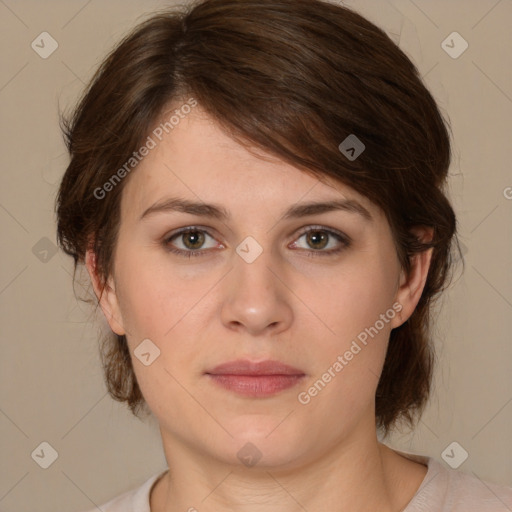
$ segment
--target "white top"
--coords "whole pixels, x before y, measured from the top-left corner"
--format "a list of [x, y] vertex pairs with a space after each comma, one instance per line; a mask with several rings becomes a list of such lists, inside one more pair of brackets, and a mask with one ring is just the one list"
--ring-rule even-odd
[[[512, 512], [512, 487], [507, 487], [495, 485], [463, 472], [447, 468], [436, 460], [430, 457], [405, 453], [395, 450], [403, 456], [428, 466], [427, 472], [418, 490], [403, 512]], [[150, 512], [150, 493], [153, 485], [167, 470], [152, 476], [139, 487], [126, 492], [101, 505], [100, 509], [104, 512]], [[98, 512], [96, 508], [86, 512]]]

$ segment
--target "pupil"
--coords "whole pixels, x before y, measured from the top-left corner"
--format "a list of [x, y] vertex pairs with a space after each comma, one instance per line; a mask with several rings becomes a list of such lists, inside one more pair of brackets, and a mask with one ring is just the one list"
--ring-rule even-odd
[[320, 231], [315, 231], [317, 232], [311, 232], [309, 235], [309, 240], [313, 240], [313, 246], [316, 240], [317, 241], [323, 241], [324, 243], [319, 246], [317, 246], [317, 248], [321, 248], [325, 247], [327, 238], [326, 234]]
[[[190, 232], [186, 234], [185, 241], [185, 245], [188, 247], [193, 249], [198, 247], [197, 246], [202, 246], [202, 234], [196, 231], [192, 232]], [[195, 242], [193, 240], [192, 243], [188, 243], [190, 239], [196, 239]]]

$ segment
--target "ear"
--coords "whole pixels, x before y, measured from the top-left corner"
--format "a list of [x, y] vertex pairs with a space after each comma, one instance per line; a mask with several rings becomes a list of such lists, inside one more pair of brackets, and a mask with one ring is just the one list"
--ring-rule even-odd
[[[433, 248], [427, 250], [416, 254], [411, 259], [411, 269], [409, 275], [406, 275], [405, 269], [401, 270], [399, 283], [395, 299], [402, 307], [399, 313], [394, 318], [391, 323], [393, 328], [397, 327], [406, 322], [413, 313], [419, 301], [424, 288], [430, 266]], [[414, 226], [410, 231], [416, 235], [422, 242], [428, 242], [432, 240], [433, 234], [433, 228], [424, 226]]]
[[95, 294], [98, 300], [104, 315], [113, 332], [119, 335], [123, 335], [126, 333], [123, 322], [118, 299], [112, 277], [109, 277], [107, 282], [103, 288], [97, 271], [96, 256], [92, 249], [86, 250], [85, 264], [92, 282]]

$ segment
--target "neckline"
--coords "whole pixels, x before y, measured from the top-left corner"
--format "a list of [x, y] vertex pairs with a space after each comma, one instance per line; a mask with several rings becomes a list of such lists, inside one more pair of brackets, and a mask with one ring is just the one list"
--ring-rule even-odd
[[[440, 472], [435, 470], [436, 468], [436, 460], [428, 456], [404, 452], [396, 449], [391, 448], [392, 450], [408, 459], [426, 466], [427, 467], [427, 471], [420, 485], [411, 499], [403, 510], [403, 512], [408, 512], [409, 507], [413, 505], [417, 497], [437, 474]], [[141, 504], [140, 508], [134, 507], [134, 510], [139, 510], [142, 512], [151, 512], [151, 493], [158, 482], [169, 472], [169, 468], [168, 468], [162, 472], [155, 474], [146, 481], [141, 487], [134, 498], [136, 502]]]
[[392, 449], [397, 453], [415, 462], [417, 462], [427, 466], [427, 471], [420, 485], [410, 500], [406, 505], [402, 512], [413, 512], [413, 508], [416, 509], [419, 495], [423, 493], [426, 488], [437, 475], [444, 469], [437, 460], [429, 456], [404, 452], [400, 450]]

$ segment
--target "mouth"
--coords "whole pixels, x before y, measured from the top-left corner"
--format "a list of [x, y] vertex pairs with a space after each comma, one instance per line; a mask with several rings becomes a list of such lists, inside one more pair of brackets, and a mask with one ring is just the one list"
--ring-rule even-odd
[[232, 392], [249, 397], [268, 397], [295, 386], [307, 375], [303, 371], [292, 366], [276, 361], [268, 360], [256, 363], [246, 360], [237, 360], [219, 365], [205, 373], [213, 382], [223, 388]]

